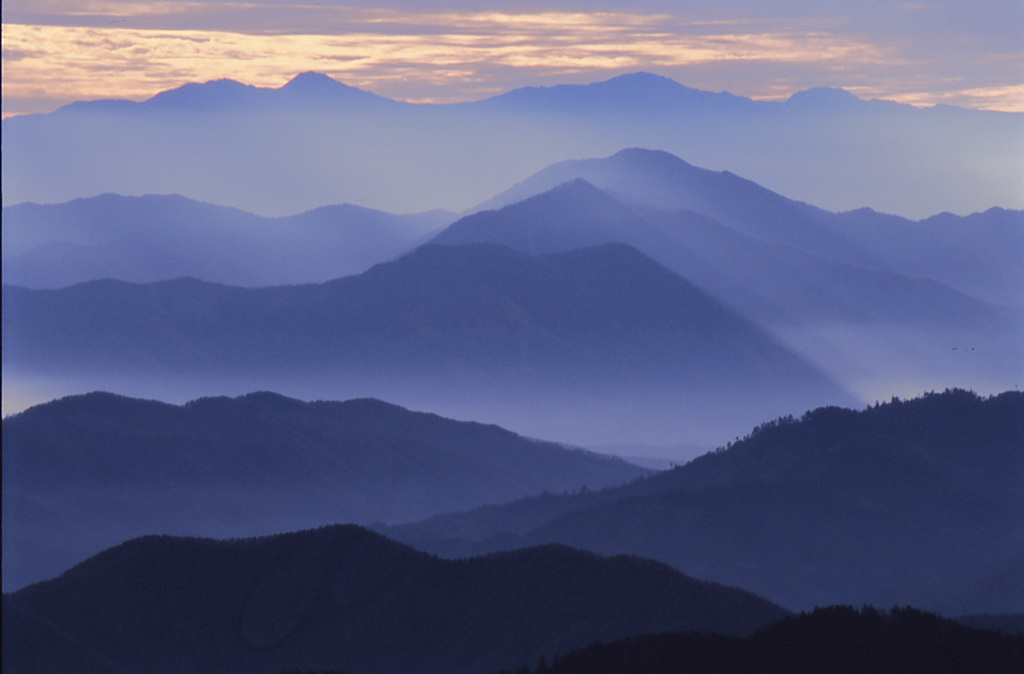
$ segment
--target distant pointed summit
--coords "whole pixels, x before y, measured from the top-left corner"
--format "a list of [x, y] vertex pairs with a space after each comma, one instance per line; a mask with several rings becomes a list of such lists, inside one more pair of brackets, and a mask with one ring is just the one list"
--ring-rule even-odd
[[834, 109], [852, 106], [866, 102], [855, 95], [841, 88], [821, 87], [816, 87], [795, 93], [787, 100], [787, 104], [795, 104], [806, 108], [819, 109], [823, 108]]
[[621, 203], [583, 178], [578, 177], [557, 185], [547, 191], [496, 210], [477, 212], [459, 220], [440, 233], [432, 242], [447, 245], [462, 245], [470, 243], [496, 243], [534, 254], [560, 252], [612, 242], [620, 242], [643, 248], [657, 247], [663, 242], [650, 227]]
[[274, 93], [282, 97], [290, 104], [311, 104], [316, 105], [369, 107], [400, 105], [395, 101], [343, 83], [323, 73], [308, 71], [297, 75]]
[[327, 75], [322, 73], [311, 71], [307, 71], [298, 74], [281, 88], [288, 89], [317, 90], [330, 87], [347, 86]]

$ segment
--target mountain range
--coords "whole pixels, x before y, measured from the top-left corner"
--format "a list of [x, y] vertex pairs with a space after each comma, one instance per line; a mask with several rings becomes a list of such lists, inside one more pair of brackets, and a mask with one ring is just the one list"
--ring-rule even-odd
[[531, 435], [575, 443], [637, 441], [655, 443], [677, 442], [684, 429], [705, 439], [727, 437], [731, 429], [826, 401], [845, 404], [855, 401], [843, 388], [751, 321], [629, 246], [612, 243], [539, 257], [497, 245], [425, 246], [393, 262], [380, 264], [362, 274], [320, 284], [246, 289], [183, 279], [144, 285], [105, 280], [48, 291], [5, 286], [3, 308], [4, 379], [56, 377], [144, 397], [168, 398], [174, 391], [273, 390], [307, 399], [371, 396], [451, 416], [493, 421]]
[[[450, 249], [393, 260], [428, 238], [427, 231], [453, 215], [394, 216], [349, 206], [331, 207], [276, 221], [174, 197], [127, 198], [110, 195], [61, 205], [12, 207], [4, 229], [4, 278], [39, 287], [107, 276], [131, 281], [164, 280], [162, 285], [134, 288], [106, 281], [40, 294], [5, 286], [5, 382], [10, 390], [40, 388], [55, 395], [105, 388], [137, 396], [184, 401], [197, 396], [271, 389], [302, 398], [374, 396], [442, 414], [496, 421], [532, 434], [571, 442], [712, 445], [764, 419], [825, 403], [851, 404], [854, 398], [835, 395], [840, 387], [863, 401], [952, 385], [992, 392], [1016, 387], [1024, 371], [1024, 267], [1024, 212], [993, 209], [964, 218], [946, 214], [915, 222], [870, 211], [834, 213], [789, 199], [733, 174], [701, 169], [665, 152], [630, 148], [606, 158], [557, 163], [495, 197], [434, 235], [430, 242]], [[615, 404], [605, 395], [612, 380], [623, 386], [624, 369], [639, 368], [631, 379], [692, 368], [676, 384], [700, 382], [701, 373], [716, 369], [719, 382], [740, 370], [757, 379], [752, 357], [703, 359], [697, 345], [728, 327], [686, 325], [676, 346], [634, 339], [649, 330], [665, 332], [699, 293], [748, 321], [836, 384], [826, 397], [773, 395], [777, 404], [750, 409], [738, 396], [735, 414], [711, 429], [690, 425], [685, 437], [660, 432], [664, 419], [697, 400], [672, 394], [628, 403], [628, 383]], [[644, 281], [662, 277], [624, 269], [607, 279], [635, 296], [600, 308], [581, 277], [518, 268], [514, 278], [488, 279], [507, 265], [482, 244], [495, 244], [549, 259], [540, 267], [565, 266], [574, 254], [592, 258], [590, 268], [628, 258], [623, 243], [677, 274], [689, 295], [670, 300]], [[189, 274], [205, 281], [307, 283], [250, 291], [178, 279]], [[316, 358], [345, 369], [328, 383], [308, 375]], [[355, 270], [386, 262], [381, 267], [313, 287], [333, 270]], [[598, 258], [575, 251], [612, 244], [621, 252]], [[720, 397], [683, 417], [710, 419]], [[548, 382], [537, 377], [547, 362], [558, 363]], [[475, 256], [489, 260], [478, 268], [455, 260]], [[102, 381], [80, 377], [83, 368], [104, 372]], [[191, 371], [214, 374], [197, 389]], [[659, 328], [649, 321], [658, 305], [666, 320]], [[137, 366], [162, 377], [125, 375]], [[625, 425], [652, 429], [643, 438]], [[611, 359], [599, 349], [626, 349]], [[445, 279], [429, 277], [446, 264]], [[647, 305], [642, 321], [633, 309]], [[592, 426], [583, 438], [572, 431]], [[565, 419], [582, 420], [569, 430]]]
[[178, 196], [125, 197], [107, 194], [60, 204], [43, 205], [27, 203], [3, 208], [3, 283], [39, 288], [57, 288], [96, 279], [111, 278], [140, 283], [189, 277], [238, 286], [262, 286], [320, 282], [365, 271], [374, 264], [401, 256], [454, 220], [454, 214], [439, 211], [407, 216], [394, 215], [349, 204], [323, 207], [294, 216], [266, 219], [243, 211], [197, 202]]
[[561, 162], [542, 171], [487, 202], [437, 235], [432, 242], [453, 245], [491, 241], [537, 254], [614, 241], [628, 243], [744, 314], [866, 400], [893, 393], [894, 381], [914, 381], [909, 393], [956, 384], [991, 391], [1013, 388], [1024, 374], [1024, 265], [1024, 212], [993, 209], [964, 218], [946, 214], [916, 222], [867, 210], [836, 214], [789, 199], [733, 174], [700, 169], [668, 153], [630, 148], [608, 158]]
[[605, 554], [634, 554], [665, 562], [690, 575], [748, 589], [785, 607], [802, 610], [835, 604], [913, 605], [955, 616], [979, 613], [1024, 613], [1024, 588], [1019, 581], [1024, 562], [1024, 393], [1008, 392], [986, 399], [965, 391], [952, 390], [905, 401], [897, 399], [859, 411], [829, 407], [763, 424], [747, 437], [679, 467], [620, 487], [574, 495], [548, 495], [381, 530], [389, 536], [433, 552], [458, 556], [544, 543], [561, 543]]
[[[1024, 306], [1024, 272], [1019, 264], [1019, 254], [1024, 252], [1024, 213], [995, 208], [963, 218], [945, 213], [918, 222], [866, 209], [835, 213], [782, 196], [728, 171], [712, 171], [694, 166], [666, 152], [632, 147], [605, 158], [566, 161], [553, 164], [474, 208], [477, 220], [466, 218], [437, 235], [435, 241], [466, 241], [468, 232], [487, 228], [486, 219], [511, 219], [524, 205], [508, 211], [501, 209], [551, 192], [556, 187], [571, 195], [570, 185], [578, 187], [575, 203], [559, 204], [560, 210], [544, 214], [548, 220], [572, 211], [577, 219], [615, 219], [619, 237], [625, 227], [644, 219], [662, 233], [662, 240], [650, 240], [650, 233], [635, 231], [631, 244], [651, 255], [655, 247], [666, 245], [665, 234], [690, 247], [693, 255], [722, 268], [739, 267], [730, 262], [742, 258], [745, 267], [758, 255], [755, 273], [762, 276], [769, 272], [769, 261], [822, 265], [821, 258], [836, 260], [833, 274], [840, 274], [848, 266], [884, 270], [912, 278], [927, 278], [998, 305]], [[581, 180], [604, 193], [603, 201], [583, 190]], [[554, 242], [535, 242], [532, 252], [549, 252]], [[531, 216], [536, 218], [541, 208], [533, 201]], [[482, 215], [479, 211], [496, 211], [492, 216]], [[779, 287], [779, 295], [794, 290]], [[593, 244], [597, 231], [587, 236]]]
[[[983, 661], [999, 671], [1024, 657], [1020, 639], [962, 625], [1018, 630], [1024, 598], [1020, 593], [1024, 459], [1024, 396], [1013, 391], [985, 399], [961, 390], [893, 401], [860, 412], [829, 407], [763, 424], [745, 439], [671, 471], [608, 489], [534, 498], [389, 529], [392, 537], [446, 532], [447, 541], [420, 539], [416, 547], [445, 547], [460, 559], [443, 560], [351, 524], [265, 537], [223, 540], [148, 535], [116, 545], [53, 578], [4, 595], [3, 665], [13, 671], [280, 672], [284, 671], [451, 672], [503, 671], [538, 660], [537, 671], [593, 671], [677, 671], [685, 665], [708, 671], [765, 671], [768, 662], [792, 672], [853, 667], [852, 671], [932, 671], [949, 658], [975, 668]], [[817, 593], [821, 604], [872, 598], [880, 603], [944, 602], [945, 611], [1014, 612], [1019, 615], [963, 617], [960, 625], [907, 608], [883, 612], [834, 606], [791, 618], [783, 608], [746, 591], [692, 578], [664, 564], [632, 555], [660, 549], [703, 564], [708, 575], [760, 576], [774, 594]], [[268, 427], [281, 423], [264, 406], [283, 405], [317, 412], [346, 410], [363, 420], [368, 410], [410, 414], [375, 401], [308, 404], [260, 393], [241, 400], [198, 401], [191, 407], [220, 408], [259, 403]], [[83, 475], [96, 485], [126, 469], [88, 471], [100, 458], [95, 450], [61, 463], [33, 454], [21, 462], [35, 478], [45, 471]], [[91, 406], [155, 404], [97, 395], [51, 403], [38, 416], [77, 409], [91, 436], [117, 416], [80, 414]], [[573, 538], [585, 547], [628, 548], [632, 554], [607, 557], [536, 539]], [[122, 418], [121, 425], [147, 430], [166, 405]], [[454, 423], [427, 415], [411, 415], [408, 429], [421, 439], [423, 425], [446, 426]], [[117, 467], [133, 464], [127, 452], [109, 453]], [[49, 420], [51, 440], [70, 425]], [[223, 418], [210, 416], [202, 426], [218, 428]], [[176, 469], [162, 466], [160, 476], [173, 477]], [[481, 555], [469, 549], [509, 548]], [[383, 427], [395, 428], [394, 419], [377, 419]]]
[[73, 104], [50, 114], [14, 117], [3, 120], [3, 205], [23, 202], [54, 203], [111, 192], [126, 195], [172, 193], [272, 216], [290, 215], [332, 203], [353, 203], [391, 212], [420, 212], [435, 209], [464, 210], [547, 165], [572, 157], [602, 156], [626, 147], [652, 147], [683, 156], [700, 165], [734, 170], [772, 189], [836, 211], [866, 206], [919, 219], [941, 211], [971, 213], [997, 205], [1020, 209], [1022, 114], [973, 111], [940, 106], [927, 109], [877, 101], [864, 101], [840, 90], [818, 89], [799, 93], [786, 101], [755, 101], [723, 93], [702, 92], [657, 75], [636, 73], [593, 84], [521, 89], [478, 102], [443, 105], [415, 105], [388, 100], [309, 72], [278, 89], [262, 89], [227, 80], [189, 84], [142, 102], [104, 101]]
[[522, 437], [498, 427], [450, 420], [370, 399], [307, 403], [269, 393], [255, 393], [239, 398], [204, 398], [179, 406], [100, 393], [63, 398], [3, 419], [3, 585], [6, 592], [54, 576], [91, 555], [134, 536], [164, 534], [240, 537], [308, 528], [338, 522], [402, 522], [546, 492], [558, 493], [616, 485], [646, 474], [644, 470], [615, 458]]
[[8, 671], [275, 673], [318, 670], [363, 672], [470, 673], [491, 671], [548, 657], [586, 643], [662, 631], [701, 630], [741, 636], [785, 616], [784, 610], [746, 592], [690, 579], [664, 565], [629, 557], [604, 558], [559, 546], [547, 546], [459, 561], [437, 559], [354, 526], [336, 526], [264, 538], [224, 541], [150, 536], [133, 540], [99, 554], [56, 578], [3, 596], [3, 667]]
[[[1024, 614], [1024, 394], [1024, 219], [1021, 114], [914, 108], [819, 88], [774, 103], [701, 92], [644, 72], [591, 85], [522, 89], [471, 104], [421, 105], [395, 102], [309, 72], [274, 90], [224, 80], [188, 85], [141, 102], [97, 101], [4, 121], [2, 359], [5, 409], [25, 409], [24, 399], [57, 399], [3, 419], [3, 585], [3, 657], [11, 671], [494, 671], [564, 654], [635, 657], [630, 641], [580, 650], [588, 642], [637, 639], [655, 649], [774, 653], [822, 651], [795, 642], [856, 632], [862, 653], [879, 639], [904, 654], [931, 638], [936, 653], [985, 640], [915, 612], [830, 609], [755, 631], [793, 611], [833, 604], [912, 605], [983, 624], [1012, 625]], [[574, 446], [623, 446], [678, 461], [735, 435], [735, 441], [660, 474]], [[864, 407], [865, 402], [932, 388], [946, 391]], [[695, 630], [669, 639], [640, 635]]]

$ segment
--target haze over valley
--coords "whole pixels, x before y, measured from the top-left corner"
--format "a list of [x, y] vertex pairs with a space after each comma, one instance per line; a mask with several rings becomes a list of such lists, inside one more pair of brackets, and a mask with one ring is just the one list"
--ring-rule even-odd
[[497, 423], [532, 436], [591, 446], [634, 445], [638, 452], [684, 461], [669, 448], [683, 444], [710, 449], [768, 419], [825, 404], [855, 405], [954, 386], [990, 393], [1016, 388], [1024, 373], [1024, 269], [1024, 213], [995, 208], [963, 218], [947, 214], [916, 222], [865, 209], [837, 214], [785, 198], [735, 174], [698, 168], [664, 151], [627, 149], [605, 158], [556, 163], [459, 218], [445, 211], [398, 217], [349, 206], [327, 207], [289, 218], [270, 219], [174, 197], [129, 198], [107, 195], [50, 206], [14, 205], [5, 230], [4, 374], [7, 412], [63, 394], [102, 389], [182, 404], [200, 395], [238, 395], [266, 389], [307, 400], [370, 396], [456, 418]]
[[585, 671], [597, 657], [622, 674], [648, 654], [666, 654], [644, 671], [757, 671], [771, 661], [797, 672], [831, 670], [840, 657], [883, 671], [892, 656], [926, 670], [956, 647], [967, 662], [1024, 664], [1024, 192], [1024, 113], [863, 100], [844, 90], [813, 88], [773, 102], [704, 91], [642, 71], [588, 84], [520, 88], [466, 103], [400, 102], [307, 72], [276, 89], [223, 80], [185, 84], [142, 101], [94, 100], [4, 120], [2, 270], [4, 667], [23, 672], [474, 672]]

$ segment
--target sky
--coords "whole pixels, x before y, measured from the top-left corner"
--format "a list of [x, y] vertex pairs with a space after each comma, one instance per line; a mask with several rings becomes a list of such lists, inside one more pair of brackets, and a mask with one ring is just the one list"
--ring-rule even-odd
[[978, 109], [1024, 111], [1024, 3], [1019, 0], [689, 0], [577, 0], [572, 2], [425, 0], [3, 0], [2, 115], [51, 111], [71, 101], [104, 98], [143, 99], [189, 82], [228, 78], [263, 87], [279, 87], [301, 71], [323, 72], [343, 82], [398, 100], [440, 103], [480, 99], [521, 86], [595, 82], [628, 72], [651, 71], [695, 88], [774, 100], [814, 86], [842, 87], [863, 98], [879, 98], [920, 105], [943, 103]]

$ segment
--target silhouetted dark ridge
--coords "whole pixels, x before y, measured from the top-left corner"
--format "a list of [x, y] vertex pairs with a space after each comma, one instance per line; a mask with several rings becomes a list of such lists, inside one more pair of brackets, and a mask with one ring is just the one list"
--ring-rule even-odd
[[228, 541], [155, 537], [137, 539], [110, 549], [56, 578], [4, 596], [3, 665], [9, 671], [277, 673], [287, 669], [427, 673], [483, 672], [531, 661], [595, 641], [669, 630], [697, 630], [743, 635], [784, 616], [786, 612], [748, 593], [688, 578], [661, 564], [629, 557], [604, 558], [560, 546], [546, 546], [461, 561], [442, 561], [354, 526], [337, 526], [265, 538]]
[[746, 588], [792, 609], [831, 604], [916, 605], [948, 615], [1018, 613], [1024, 611], [1024, 587], [1019, 582], [1024, 553], [1024, 392], [1007, 392], [987, 399], [959, 389], [906, 401], [895, 400], [860, 411], [830, 407], [764, 424], [748, 437], [683, 466], [625, 486], [592, 494], [532, 499], [388, 530], [390, 535], [433, 551], [472, 551], [556, 541], [605, 554], [628, 553], [661, 560], [691, 575]]
[[102, 393], [63, 398], [6, 418], [3, 424], [3, 583], [7, 590], [54, 575], [80, 560], [128, 537], [154, 532], [227, 536], [263, 534], [339, 522], [409, 521], [433, 514], [511, 500], [525, 495], [604, 487], [642, 476], [647, 471], [618, 459], [523, 437], [497, 426], [451, 420], [372, 399], [304, 402], [265, 391], [236, 398], [216, 397], [198, 399], [181, 406]]
[[890, 612], [834, 606], [786, 619], [763, 628], [745, 639], [698, 633], [650, 635], [576, 649], [533, 668], [525, 667], [515, 670], [517, 674], [670, 674], [692, 670], [706, 673], [751, 674], [786, 672], [792, 674], [817, 674], [824, 672], [899, 674], [1010, 672], [1024, 668], [1024, 636], [1015, 637], [969, 628], [911, 608], [895, 608]]
[[1014, 614], [984, 615], [959, 616], [955, 621], [968, 627], [987, 630], [1020, 637], [1024, 637], [1024, 612]]

